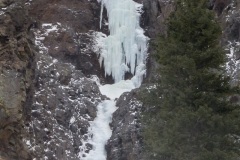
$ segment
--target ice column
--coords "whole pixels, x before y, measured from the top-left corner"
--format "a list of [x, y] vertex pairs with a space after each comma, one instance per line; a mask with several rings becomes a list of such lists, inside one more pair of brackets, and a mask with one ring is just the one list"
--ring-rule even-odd
[[[112, 75], [113, 79], [117, 82], [123, 80], [126, 72], [130, 72], [134, 75], [136, 86], [140, 86], [142, 79], [144, 73], [145, 75], [145, 68], [147, 52], [147, 44], [148, 38], [144, 34], [144, 30], [139, 26], [142, 5], [137, 3], [132, 0], [100, 0], [102, 4], [101, 15], [101, 20], [102, 22], [102, 15], [104, 6], [107, 10], [108, 20], [108, 25], [110, 34], [104, 41], [104, 45], [102, 50], [100, 54], [100, 64], [104, 66], [105, 71], [105, 75]], [[102, 23], [101, 21], [100, 27], [101, 27]]]

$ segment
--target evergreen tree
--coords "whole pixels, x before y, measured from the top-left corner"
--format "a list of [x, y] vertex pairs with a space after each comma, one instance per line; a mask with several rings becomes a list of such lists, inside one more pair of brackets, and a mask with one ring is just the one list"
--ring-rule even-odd
[[166, 37], [160, 37], [157, 43], [157, 59], [160, 65], [160, 72], [161, 76], [157, 93], [158, 98], [151, 98], [151, 100], [157, 99], [154, 111], [146, 114], [145, 119], [150, 119], [146, 122], [148, 127], [144, 130], [144, 138], [149, 151], [154, 155], [151, 159], [172, 160], [235, 160], [240, 157], [240, 147], [239, 143], [240, 135], [240, 110], [238, 105], [230, 102], [230, 97], [238, 93], [238, 87], [232, 88], [229, 83], [229, 78], [225, 76], [224, 68], [225, 58], [224, 52], [219, 43], [221, 32], [221, 28], [215, 19], [212, 11], [208, 10], [206, 0], [178, 0], [176, 6], [176, 10], [170, 17], [167, 24], [168, 30]]

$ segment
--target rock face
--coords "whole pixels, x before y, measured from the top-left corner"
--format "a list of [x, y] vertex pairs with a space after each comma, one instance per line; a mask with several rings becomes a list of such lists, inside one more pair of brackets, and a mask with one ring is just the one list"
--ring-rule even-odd
[[[46, 37], [43, 42], [48, 49], [49, 54], [54, 58], [57, 58], [65, 62], [71, 63], [77, 67], [77, 69], [82, 71], [85, 76], [89, 77], [92, 75], [97, 75], [103, 80], [104, 78], [98, 62], [97, 54], [94, 54], [91, 47], [93, 44], [92, 40], [93, 32], [99, 30], [100, 12], [100, 6], [97, 1], [93, 0], [90, 1], [86, 0], [62, 0], [58, 1], [52, 0], [36, 0], [31, 2], [29, 6], [29, 11], [31, 15], [40, 29], [44, 27], [46, 32], [50, 26], [47, 26], [49, 23], [56, 26], [58, 30], [57, 34], [52, 33], [44, 36]], [[43, 23], [46, 26], [42, 26]]]
[[223, 30], [222, 45], [226, 49], [227, 57], [228, 57], [227, 68], [228, 72], [231, 77], [233, 86], [234, 85], [238, 85], [239, 83], [240, 76], [239, 69], [240, 64], [239, 60], [240, 56], [240, 5], [239, 1], [235, 0], [232, 0], [225, 6], [222, 12], [219, 16]]
[[116, 104], [118, 108], [116, 112], [113, 115], [113, 120], [111, 124], [113, 131], [111, 139], [108, 142], [108, 144], [106, 148], [107, 152], [107, 160], [144, 160], [142, 153], [143, 146], [141, 134], [141, 125], [140, 121], [141, 117], [142, 104], [138, 99], [139, 90], [135, 90], [129, 93], [124, 93], [118, 100]]
[[227, 6], [233, 1], [229, 0], [210, 0], [209, 5], [210, 3], [210, 8], [211, 8], [216, 12], [218, 16], [220, 16], [226, 7]]
[[59, 1], [51, 0], [36, 0], [28, 3], [29, 12], [35, 21], [34, 25], [31, 29], [35, 36], [35, 43], [38, 48], [36, 55], [35, 87], [32, 100], [32, 104], [29, 110], [30, 115], [25, 127], [27, 131], [28, 135], [24, 140], [31, 152], [34, 158], [39, 159], [46, 159], [57, 160], [62, 159], [77, 160], [84, 156], [93, 147], [89, 144], [84, 142], [91, 136], [88, 133], [89, 122], [93, 120], [96, 116], [96, 109], [99, 102], [106, 98], [100, 94], [99, 89], [97, 85], [91, 76], [96, 74], [101, 77], [100, 67], [97, 59], [97, 55], [93, 52], [93, 38], [99, 25], [99, 20], [98, 15], [100, 11], [99, 6], [95, 0], [93, 2], [86, 0], [79, 1], [75, 0], [63, 0]]
[[22, 141], [22, 138], [25, 136], [23, 130], [24, 121], [26, 116], [27, 103], [31, 96], [29, 94], [31, 90], [33, 74], [34, 74], [34, 53], [32, 49], [32, 42], [29, 36], [28, 28], [30, 25], [30, 20], [23, 3], [20, 1], [16, 2], [4, 1], [0, 1], [0, 7], [1, 5], [0, 14], [0, 72], [0, 140], [0, 159], [31, 159], [27, 148]]
[[142, 25], [146, 30], [146, 34], [151, 38], [156, 38], [156, 36], [160, 34], [162, 35], [166, 33], [166, 27], [164, 24], [165, 21], [169, 16], [175, 8], [174, 9], [174, 4], [173, 0], [154, 0], [150, 1], [146, 0], [138, 0], [138, 2], [143, 4], [143, 11], [144, 11], [142, 15]]

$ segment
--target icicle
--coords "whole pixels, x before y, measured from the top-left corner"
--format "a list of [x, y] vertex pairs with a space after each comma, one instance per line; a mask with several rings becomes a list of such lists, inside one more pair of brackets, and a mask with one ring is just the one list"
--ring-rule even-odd
[[104, 4], [102, 0], [101, 3], [101, 7], [100, 20], [100, 30], [102, 27], [102, 22], [103, 12]]

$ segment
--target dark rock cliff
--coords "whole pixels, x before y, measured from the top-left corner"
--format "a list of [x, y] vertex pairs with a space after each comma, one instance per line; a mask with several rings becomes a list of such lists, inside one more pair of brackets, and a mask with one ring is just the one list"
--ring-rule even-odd
[[31, 159], [31, 156], [29, 154], [28, 149], [22, 140], [26, 136], [23, 129], [24, 122], [27, 118], [28, 102], [31, 97], [31, 88], [33, 83], [32, 79], [34, 74], [34, 56], [33, 43], [30, 37], [30, 33], [28, 29], [31, 24], [31, 21], [22, 1], [15, 2], [13, 1], [0, 1], [0, 7], [1, 5], [0, 14], [0, 71], [0, 139], [0, 159], [14, 160], [15, 159]]
[[93, 51], [92, 45], [94, 45], [93, 38], [99, 26], [99, 17], [100, 7], [96, 1], [80, 0], [62, 0], [58, 1], [54, 0], [35, 0], [27, 4], [30, 13], [35, 22], [34, 26], [31, 30], [35, 36], [35, 44], [38, 48], [36, 55], [36, 60], [35, 83], [30, 115], [28, 123], [25, 127], [28, 134], [25, 141], [30, 151], [34, 158], [39, 159], [45, 158], [46, 159], [57, 160], [62, 159], [77, 160], [84, 156], [92, 148], [91, 144], [84, 142], [92, 135], [88, 134], [89, 121], [93, 121], [96, 116], [96, 107], [105, 97], [100, 94], [98, 86], [92, 78], [92, 74], [101, 77], [100, 67], [96, 55]]
[[113, 132], [112, 136], [108, 142], [108, 144], [106, 148], [107, 152], [107, 159], [110, 160], [144, 160], [143, 153], [142, 155], [143, 149], [143, 144], [141, 134], [141, 123], [142, 103], [139, 99], [139, 89], [135, 89], [137, 90], [134, 90], [129, 93], [124, 93], [118, 100], [116, 105], [119, 107], [115, 113], [113, 115], [113, 120], [111, 124], [112, 127], [113, 125]]

